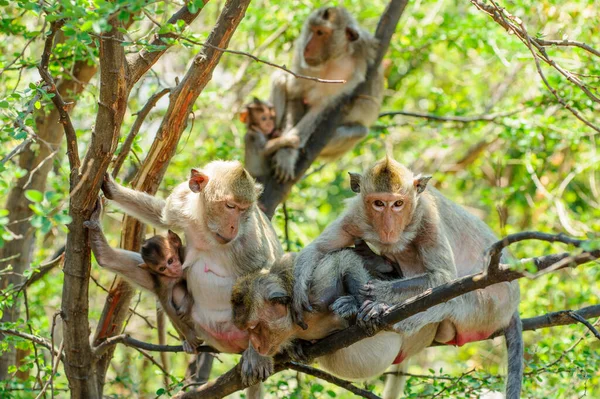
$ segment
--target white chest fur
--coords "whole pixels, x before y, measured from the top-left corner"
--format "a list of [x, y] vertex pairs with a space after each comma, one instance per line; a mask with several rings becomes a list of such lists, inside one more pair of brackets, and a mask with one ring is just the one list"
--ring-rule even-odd
[[[345, 56], [328, 63], [317, 71], [310, 71], [309, 74], [322, 79], [335, 80], [345, 80], [348, 82], [355, 72], [355, 62], [353, 58], [349, 56]], [[306, 92], [304, 100], [309, 106], [317, 106], [324, 99], [337, 95], [345, 90], [348, 83], [341, 84], [339, 83], [322, 83], [314, 82]]]

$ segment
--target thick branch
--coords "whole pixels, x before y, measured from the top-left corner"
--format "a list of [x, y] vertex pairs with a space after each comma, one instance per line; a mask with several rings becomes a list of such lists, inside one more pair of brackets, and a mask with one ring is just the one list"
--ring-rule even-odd
[[391, 0], [381, 17], [375, 35], [380, 43], [374, 64], [368, 70], [365, 81], [351, 94], [341, 99], [339, 103], [333, 106], [322, 115], [322, 119], [317, 126], [303, 150], [299, 155], [295, 170], [295, 178], [283, 184], [279, 183], [271, 174], [264, 183], [264, 191], [261, 197], [261, 202], [268, 217], [272, 216], [278, 204], [286, 198], [294, 184], [298, 182], [332, 137], [341, 119], [341, 108], [355, 96], [363, 94], [369, 83], [373, 79], [388, 48], [392, 36], [408, 1], [404, 0]]

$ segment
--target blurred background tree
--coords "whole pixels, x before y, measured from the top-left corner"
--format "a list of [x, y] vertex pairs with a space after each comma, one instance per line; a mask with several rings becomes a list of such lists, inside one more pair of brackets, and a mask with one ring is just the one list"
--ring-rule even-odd
[[[433, 174], [436, 187], [485, 221], [500, 235], [526, 230], [566, 233], [579, 238], [597, 237], [600, 230], [600, 164], [598, 124], [600, 71], [599, 53], [574, 45], [546, 47], [547, 56], [567, 74], [540, 60], [539, 72], [528, 45], [483, 12], [477, 1], [420, 1], [408, 3], [385, 59], [386, 89], [382, 115], [365, 140], [335, 164], [317, 164], [294, 188], [286, 202], [287, 218], [279, 207], [272, 221], [288, 250], [299, 251], [341, 212], [344, 199], [351, 196], [346, 171], [359, 171], [385, 154], [388, 142], [396, 159], [420, 172]], [[179, 85], [222, 11], [223, 2], [103, 1], [0, 1], [0, 129], [0, 266], [2, 326], [49, 339], [54, 315], [60, 308], [64, 273], [51, 261], [64, 245], [69, 222], [69, 171], [62, 123], [58, 124], [58, 112], [37, 70], [52, 21], [64, 20], [49, 58], [49, 69], [65, 102], [76, 131], [79, 154], [84, 154], [91, 144], [100, 93], [99, 42], [113, 29], [115, 18], [123, 26], [119, 43], [126, 56], [167, 51], [130, 89], [116, 156], [142, 107], [153, 94]], [[189, 168], [218, 158], [243, 160], [243, 128], [236, 114], [252, 94], [267, 99], [272, 68], [240, 55], [223, 54], [208, 84], [196, 100], [157, 195], [164, 196], [189, 174]], [[526, 333], [524, 396], [534, 398], [600, 396], [600, 345], [582, 324]], [[504, 347], [501, 339], [454, 348], [430, 348], [410, 362], [407, 397], [491, 397], [503, 387]], [[325, 1], [254, 1], [250, 4], [228, 46], [282, 65], [291, 65], [291, 47], [307, 14]], [[538, 40], [578, 41], [600, 49], [597, 22], [600, 18], [598, 1], [514, 1], [497, 4], [508, 9], [506, 18]], [[168, 376], [138, 351], [118, 345], [107, 371], [104, 394], [113, 397], [170, 395], [182, 388], [189, 357], [181, 353], [168, 355]], [[599, 304], [599, 268], [583, 267], [550, 274], [534, 281], [521, 281], [523, 317]], [[2, 397], [36, 397], [52, 372], [49, 351], [27, 340], [7, 335], [1, 340], [0, 391]], [[170, 95], [164, 93], [144, 120], [118, 177], [131, 182], [149, 150], [169, 108]], [[266, 381], [270, 395], [281, 397], [351, 397], [346, 391], [312, 378], [285, 372]], [[147, 342], [156, 342], [155, 300], [147, 293], [138, 293], [130, 304], [125, 331]], [[95, 331], [113, 276], [93, 265], [89, 293], [89, 323]], [[364, 26], [373, 32], [387, 2], [358, 0], [342, 2]], [[112, 245], [119, 245], [121, 214], [110, 212], [104, 224]], [[528, 257], [549, 253], [550, 245], [526, 243], [513, 249], [517, 257]], [[185, 30], [185, 22], [167, 23], [176, 11], [185, 9], [196, 17], [179, 40], [173, 37]], [[234, 365], [238, 356], [220, 354], [211, 375], [216, 376]], [[61, 363], [53, 380], [53, 391], [65, 397], [68, 383]], [[52, 338], [57, 349], [63, 337], [59, 322]], [[382, 381], [369, 381], [369, 387], [380, 394]], [[154, 42], [157, 31], [165, 38], [163, 44]], [[165, 362], [156, 354], [151, 354], [157, 363]]]

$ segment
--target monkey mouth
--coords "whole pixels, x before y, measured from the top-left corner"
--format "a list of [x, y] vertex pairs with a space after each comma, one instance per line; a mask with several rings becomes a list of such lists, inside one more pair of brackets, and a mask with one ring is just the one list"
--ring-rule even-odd
[[230, 239], [226, 238], [218, 233], [215, 232], [214, 234], [217, 240], [220, 244], [226, 244], [232, 241], [232, 239]]

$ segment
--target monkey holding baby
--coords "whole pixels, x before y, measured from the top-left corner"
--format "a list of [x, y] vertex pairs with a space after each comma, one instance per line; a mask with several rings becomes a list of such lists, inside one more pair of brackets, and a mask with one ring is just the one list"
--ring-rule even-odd
[[276, 129], [275, 122], [276, 117], [274, 106], [268, 102], [254, 97], [252, 102], [245, 105], [240, 115], [240, 121], [246, 125], [247, 131], [245, 137], [245, 167], [252, 176], [260, 181], [264, 177], [270, 173], [270, 164], [271, 156], [279, 149], [284, 147], [297, 148], [299, 140], [296, 136], [280, 137], [280, 132]]
[[290, 146], [278, 149], [272, 159], [275, 176], [281, 183], [295, 178], [295, 167], [298, 156], [314, 132], [326, 111], [337, 104], [341, 98], [351, 93], [366, 80], [367, 70], [371, 67], [377, 67], [376, 73], [367, 83], [364, 94], [356, 96], [342, 109], [341, 123], [337, 128], [332, 138], [320, 154], [321, 158], [330, 161], [335, 160], [354, 147], [356, 143], [367, 135], [369, 126], [377, 120], [383, 94], [383, 69], [374, 65], [379, 42], [369, 32], [361, 27], [350, 13], [344, 7], [323, 7], [312, 12], [303, 25], [301, 33], [294, 46], [292, 69], [295, 73], [322, 79], [335, 80], [343, 80], [345, 83], [327, 83], [293, 77], [286, 73], [277, 73], [273, 76], [271, 99], [276, 111], [276, 126], [282, 130], [282, 137], [296, 137], [299, 141], [297, 148]]

